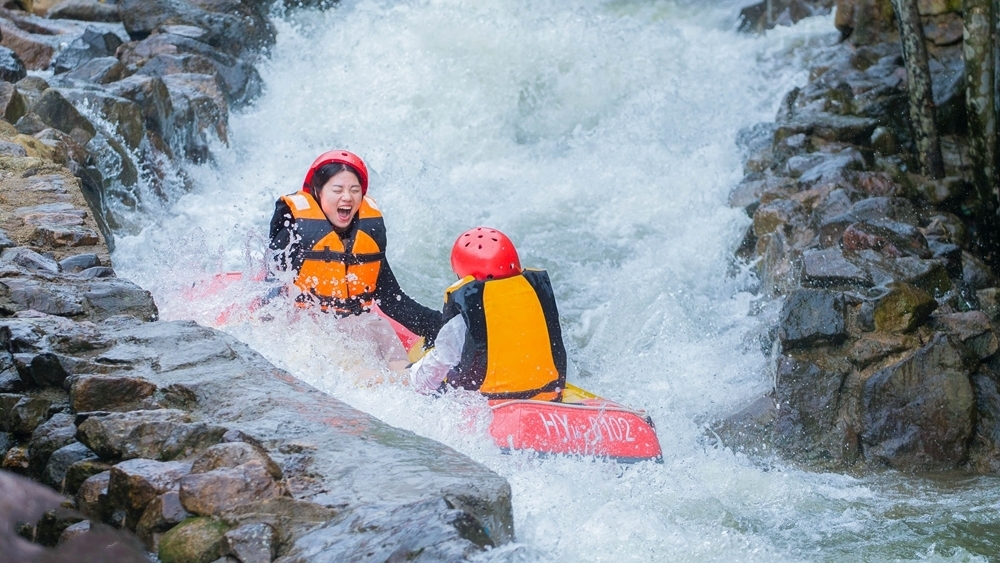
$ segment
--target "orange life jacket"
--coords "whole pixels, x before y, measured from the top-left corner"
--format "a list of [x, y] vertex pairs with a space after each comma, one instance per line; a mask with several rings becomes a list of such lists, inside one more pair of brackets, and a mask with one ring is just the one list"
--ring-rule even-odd
[[477, 389], [489, 399], [526, 399], [558, 401], [565, 385], [566, 357], [555, 300], [547, 273], [541, 270], [524, 270], [521, 275], [495, 280], [477, 281], [470, 276], [449, 287], [445, 295], [445, 320], [461, 314], [468, 328], [460, 364], [449, 373], [446, 384], [470, 390]]
[[359, 314], [370, 309], [374, 302], [374, 293], [384, 255], [386, 236], [383, 218], [374, 201], [365, 195], [358, 212], [357, 223], [343, 239], [336, 233], [317, 202], [308, 192], [299, 192], [281, 197], [289, 208], [296, 226], [295, 232], [301, 248], [292, 265], [298, 273], [294, 283], [303, 293], [296, 300], [304, 306], [315, 301], [325, 310], [331, 310], [343, 314]]

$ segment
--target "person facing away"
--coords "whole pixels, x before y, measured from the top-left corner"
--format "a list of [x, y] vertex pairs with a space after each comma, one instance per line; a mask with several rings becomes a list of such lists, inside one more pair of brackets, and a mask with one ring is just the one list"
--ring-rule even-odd
[[368, 195], [368, 169], [360, 157], [344, 149], [322, 153], [310, 166], [300, 191], [278, 198], [270, 225], [270, 244], [274, 269], [297, 272], [293, 284], [301, 291], [294, 299], [302, 307], [317, 306], [323, 311], [346, 317], [369, 313], [376, 304], [383, 313], [430, 343], [443, 324], [441, 314], [418, 303], [403, 292], [385, 257], [387, 238], [383, 217], [375, 202]]
[[452, 247], [451, 266], [460, 279], [446, 290], [443, 310], [444, 326], [440, 329], [432, 349], [409, 369], [409, 383], [416, 390], [426, 393], [444, 390], [448, 387], [477, 390], [491, 400], [524, 399], [559, 401], [565, 384], [567, 359], [563, 342], [556, 303], [548, 275], [544, 270], [522, 269], [516, 250], [508, 237], [495, 229], [478, 227], [461, 234]]

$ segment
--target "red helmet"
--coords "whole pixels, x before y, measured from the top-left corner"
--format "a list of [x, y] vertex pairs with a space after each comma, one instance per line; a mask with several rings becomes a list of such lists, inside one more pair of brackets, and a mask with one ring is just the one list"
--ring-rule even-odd
[[314, 174], [321, 167], [327, 164], [338, 163], [349, 165], [358, 172], [363, 195], [367, 193], [368, 185], [368, 172], [365, 164], [361, 158], [354, 154], [348, 151], [339, 149], [322, 153], [311, 165], [306, 175], [303, 185], [302, 190], [311, 194], [311, 185]]
[[453, 245], [451, 256], [451, 264], [455, 273], [461, 278], [471, 275], [477, 280], [500, 279], [520, 274], [521, 268], [517, 252], [509, 238], [499, 231], [486, 227], [478, 227], [461, 234]]

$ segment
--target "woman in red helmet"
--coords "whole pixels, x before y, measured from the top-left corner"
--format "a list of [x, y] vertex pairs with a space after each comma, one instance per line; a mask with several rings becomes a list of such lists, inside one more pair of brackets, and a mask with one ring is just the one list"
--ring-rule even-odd
[[376, 303], [384, 313], [417, 335], [425, 337], [429, 343], [443, 324], [439, 313], [416, 302], [402, 291], [385, 257], [386, 231], [382, 216], [374, 201], [367, 196], [368, 172], [364, 162], [357, 156], [345, 150], [334, 150], [322, 154], [310, 166], [300, 191], [277, 200], [270, 226], [270, 243], [275, 267], [280, 270], [292, 270], [297, 272], [293, 284], [300, 290], [295, 300], [302, 306], [317, 306], [324, 311], [347, 317], [369, 312]]
[[410, 384], [421, 392], [433, 392], [447, 386], [479, 391], [490, 399], [526, 399], [558, 401], [565, 385], [566, 357], [555, 299], [548, 274], [544, 270], [521, 269], [516, 250], [508, 237], [494, 229], [479, 227], [461, 234], [453, 246], [451, 257], [452, 268], [461, 279], [446, 290], [443, 314], [446, 322], [438, 334], [434, 348], [410, 369]]

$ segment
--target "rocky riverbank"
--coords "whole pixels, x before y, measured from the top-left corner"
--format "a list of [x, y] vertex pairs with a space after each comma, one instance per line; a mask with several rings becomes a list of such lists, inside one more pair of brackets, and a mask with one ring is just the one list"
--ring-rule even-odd
[[971, 219], [979, 204], [972, 189], [967, 147], [961, 5], [956, 2], [920, 2], [947, 176], [939, 181], [920, 175], [908, 111], [907, 76], [891, 9], [871, 0], [839, 0], [836, 23], [843, 39], [812, 62], [809, 83], [786, 94], [774, 123], [764, 123], [742, 133], [740, 142], [748, 155], [745, 180], [731, 193], [731, 205], [744, 208], [754, 220], [738, 255], [754, 264], [760, 280], [761, 316], [773, 329], [765, 344], [775, 358], [775, 389], [716, 427], [724, 444], [749, 452], [768, 452], [813, 467], [836, 470], [887, 467], [911, 471], [964, 469], [977, 472], [1000, 472], [1000, 360], [997, 356], [1000, 279], [976, 254], [977, 242]]
[[[184, 181], [177, 162], [211, 159], [210, 145], [226, 138], [228, 110], [250, 101], [262, 88], [253, 63], [275, 36], [262, 2], [166, 2], [127, 0], [116, 3], [67, 0], [58, 4], [26, 2], [0, 9], [0, 231], [0, 532], [0, 552], [17, 560], [78, 561], [119, 541], [122, 560], [141, 560], [146, 549], [164, 562], [462, 560], [513, 538], [510, 487], [503, 479], [445, 446], [389, 426], [299, 382], [226, 334], [188, 322], [160, 322], [151, 294], [115, 274], [107, 251], [120, 224], [114, 209], [139, 205], [137, 182], [166, 190]], [[65, 496], [54, 496], [18, 480], [12, 472], [45, 484]], [[136, 547], [109, 528], [137, 534]], [[47, 70], [52, 76], [27, 75], [27, 70]]]

